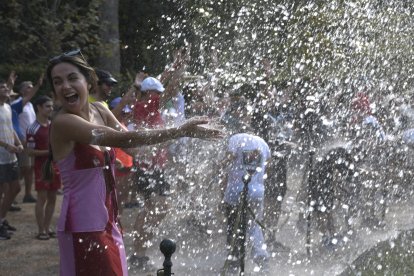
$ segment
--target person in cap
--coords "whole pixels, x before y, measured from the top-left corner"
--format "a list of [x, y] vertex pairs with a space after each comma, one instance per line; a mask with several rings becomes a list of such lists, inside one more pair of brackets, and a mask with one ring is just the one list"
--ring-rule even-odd
[[[148, 272], [152, 270], [153, 268], [146, 254], [147, 245], [154, 235], [151, 229], [155, 229], [163, 219], [168, 211], [169, 207], [166, 200], [170, 190], [170, 184], [165, 180], [164, 167], [168, 159], [168, 147], [162, 146], [141, 147], [138, 155], [136, 161], [137, 170], [134, 177], [138, 192], [144, 196], [144, 207], [141, 212], [137, 215], [134, 228], [136, 235], [134, 238], [134, 254], [129, 258], [129, 262], [132, 268]], [[140, 92], [137, 96], [137, 101], [133, 109], [134, 115], [134, 120], [137, 128], [154, 129], [162, 128], [166, 125], [161, 112], [169, 100], [175, 98], [179, 93], [179, 83], [182, 78], [185, 67], [183, 63], [177, 61], [174, 72], [170, 74], [168, 78], [164, 79], [166, 86], [159, 80], [153, 77], [147, 76], [140, 82], [136, 79], [135, 83], [139, 84]]]
[[141, 93], [140, 100], [135, 103], [134, 110], [134, 118], [138, 126], [142, 127], [155, 128], [163, 125], [161, 114], [159, 110], [161, 106], [161, 101], [162, 93], [166, 90], [160, 81], [153, 77], [147, 77], [142, 81], [141, 86]]
[[[163, 169], [168, 158], [167, 154], [168, 152], [166, 146], [152, 146], [150, 147], [141, 147], [138, 155], [136, 161], [137, 170], [134, 177], [138, 192], [144, 196], [144, 207], [142, 211], [138, 213], [135, 223], [134, 229], [136, 234], [134, 238], [134, 253], [129, 259], [130, 265], [135, 269], [142, 271], [151, 271], [153, 268], [146, 254], [146, 243], [151, 240], [154, 235], [149, 229], [155, 229], [165, 216], [168, 209], [166, 198], [169, 192], [170, 186], [164, 177]], [[161, 104], [161, 97], [165, 90], [165, 88], [159, 80], [153, 77], [146, 77], [141, 84], [141, 93], [140, 100], [135, 103], [134, 110], [134, 118], [137, 128], [153, 129], [162, 128], [164, 125], [160, 110]], [[157, 185], [150, 185], [155, 182]]]
[[111, 74], [111, 73], [105, 70], [99, 69], [95, 69], [95, 72], [98, 78], [98, 85], [96, 89], [93, 94], [90, 94], [88, 99], [90, 103], [96, 102], [100, 102], [105, 106], [109, 109], [109, 107], [106, 101], [107, 101], [110, 96], [111, 95], [113, 86], [117, 84], [118, 82]]

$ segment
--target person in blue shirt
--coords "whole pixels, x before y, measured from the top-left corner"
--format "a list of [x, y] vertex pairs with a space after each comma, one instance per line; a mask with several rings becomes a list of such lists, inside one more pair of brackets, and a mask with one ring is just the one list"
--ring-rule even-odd
[[[24, 81], [19, 84], [17, 90], [20, 96], [15, 101], [11, 102], [13, 127], [22, 143], [26, 148], [26, 133], [27, 127], [31, 125], [36, 120], [36, 116], [31, 100], [39, 90], [43, 82], [43, 72], [39, 78], [37, 83], [35, 85], [30, 81]], [[34, 177], [33, 169], [32, 158], [28, 156], [26, 150], [18, 154], [19, 166], [21, 168], [20, 173], [20, 178], [23, 178], [25, 186], [25, 194], [23, 198], [23, 203], [33, 203], [37, 200], [32, 196], [33, 175]]]

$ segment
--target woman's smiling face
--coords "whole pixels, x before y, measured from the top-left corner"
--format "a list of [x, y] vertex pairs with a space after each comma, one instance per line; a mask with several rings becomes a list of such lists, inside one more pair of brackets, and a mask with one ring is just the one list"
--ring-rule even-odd
[[62, 107], [66, 110], [71, 113], [79, 114], [83, 107], [87, 104], [88, 100], [88, 92], [90, 85], [87, 81], [84, 75], [80, 72], [79, 68], [72, 64], [66, 62], [62, 62], [54, 66], [51, 72], [52, 81], [55, 92], [58, 100], [62, 103]]

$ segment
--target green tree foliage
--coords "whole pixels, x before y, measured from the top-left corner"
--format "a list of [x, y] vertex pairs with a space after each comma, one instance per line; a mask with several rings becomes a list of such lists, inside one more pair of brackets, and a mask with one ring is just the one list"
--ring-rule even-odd
[[333, 89], [352, 87], [381, 90], [383, 94], [409, 88], [413, 81], [412, 70], [414, 63], [413, 56], [413, 8], [404, 1], [350, 0], [320, 1], [292, 1], [284, 0], [274, 1], [266, 0], [240, 1], [177, 0], [181, 13], [176, 15], [172, 20], [170, 36], [177, 38], [184, 37], [193, 44], [193, 70], [198, 73], [219, 75], [225, 88], [240, 83], [259, 83], [265, 80], [262, 61], [267, 59], [271, 62], [273, 70], [272, 82], [277, 84], [284, 83], [292, 83], [305, 88], [301, 93], [315, 93], [315, 88], [328, 85]]
[[[356, 0], [310, 1], [274, 0], [155, 0], [119, 0], [119, 26], [121, 54], [121, 71], [129, 80], [136, 71], [146, 65], [154, 75], [160, 73], [170, 58], [172, 51], [181, 45], [191, 45], [192, 58], [189, 70], [194, 74], [209, 76], [215, 75], [224, 88], [243, 83], [260, 83], [268, 80], [274, 83], [333, 83], [337, 85], [341, 83], [356, 85], [369, 79], [372, 85], [387, 90], [406, 89], [412, 85], [413, 51], [413, 6], [404, 1]], [[0, 2], [0, 31], [2, 38], [0, 45], [0, 74], [5, 75], [12, 68], [39, 70], [45, 66], [50, 56], [79, 46], [92, 65], [98, 62], [102, 44], [99, 29], [106, 24], [100, 17], [99, 8], [104, 0], [56, 0], [52, 1], [36, 0], [10, 0]], [[270, 79], [263, 73], [263, 59], [271, 62], [273, 73]]]
[[64, 51], [76, 48], [81, 48], [83, 53], [93, 62], [98, 49], [100, 45], [98, 8], [102, 0], [93, 0], [87, 1], [79, 0], [55, 1], [33, 0], [29, 1], [21, 0], [0, 1], [0, 31], [2, 39], [0, 46], [0, 74], [6, 76], [11, 69], [18, 71], [20, 81], [29, 79], [35, 81], [44, 69], [49, 58]]
[[175, 37], [170, 34], [172, 26], [171, 17], [180, 12], [177, 7], [174, 1], [160, 0], [156, 1], [148, 0], [142, 0], [138, 1], [130, 0], [120, 1], [119, 11], [121, 51], [121, 60], [123, 73], [133, 73], [143, 68], [144, 66], [148, 68], [152, 74], [158, 74], [164, 69], [170, 50], [174, 47], [175, 41]]

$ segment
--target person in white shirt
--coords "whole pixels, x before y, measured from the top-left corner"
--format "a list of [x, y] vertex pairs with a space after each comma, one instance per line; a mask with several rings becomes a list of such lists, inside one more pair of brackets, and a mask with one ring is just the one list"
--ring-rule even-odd
[[[18, 116], [19, 125], [20, 129], [19, 133], [21, 133], [22, 137], [18, 137], [21, 139], [23, 145], [26, 146], [26, 131], [29, 126], [36, 120], [36, 114], [33, 106], [30, 101], [34, 96], [37, 92], [41, 86], [43, 82], [43, 73], [39, 79], [35, 87], [31, 81], [25, 81], [20, 84], [19, 85], [17, 90], [20, 95], [21, 96], [11, 103], [12, 106], [21, 101], [23, 102], [23, 110]], [[33, 203], [37, 201], [32, 194], [32, 188], [34, 180], [33, 158], [28, 155], [26, 151], [24, 151], [18, 154], [18, 161], [20, 169], [20, 178], [23, 178], [25, 187], [25, 194], [23, 198], [23, 203]]]
[[270, 148], [263, 139], [255, 135], [247, 133], [238, 133], [231, 136], [228, 143], [227, 153], [225, 164], [228, 164], [227, 171], [227, 177], [224, 183], [226, 186], [224, 190], [224, 202], [226, 211], [227, 223], [227, 241], [229, 246], [233, 246], [236, 248], [230, 248], [232, 257], [236, 257], [231, 264], [234, 269], [240, 265], [239, 254], [241, 245], [234, 240], [236, 236], [234, 232], [237, 228], [236, 221], [241, 212], [238, 208], [244, 184], [243, 180], [249, 170], [252, 175], [251, 179], [248, 185], [248, 207], [253, 211], [254, 217], [248, 211], [248, 231], [246, 237], [247, 240], [252, 242], [252, 251], [253, 261], [257, 264], [261, 271], [267, 269], [269, 255], [266, 249], [263, 232], [258, 222], [262, 221], [263, 217], [264, 195], [264, 181], [266, 173], [266, 167], [271, 158]]
[[19, 167], [18, 168], [16, 153], [19, 153], [24, 149], [13, 127], [12, 120], [12, 111], [10, 106], [7, 102], [9, 98], [10, 89], [4, 80], [0, 80], [0, 240], [5, 240], [10, 239], [10, 235], [8, 231], [16, 231], [16, 228], [8, 224], [7, 220], [5, 218], [10, 208], [15, 197], [20, 190], [18, 179]]

